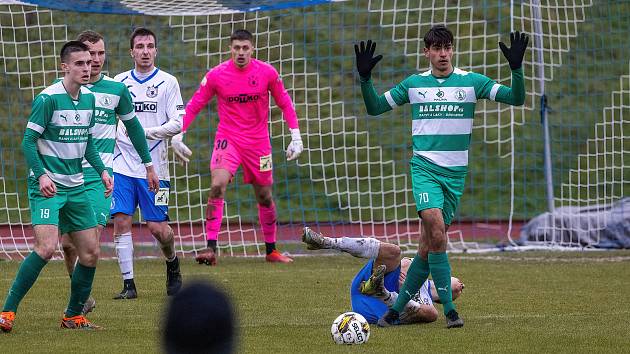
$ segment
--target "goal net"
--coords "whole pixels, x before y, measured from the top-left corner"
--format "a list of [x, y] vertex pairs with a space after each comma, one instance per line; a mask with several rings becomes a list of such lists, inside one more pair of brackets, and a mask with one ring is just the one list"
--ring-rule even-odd
[[[139, 1], [129, 0], [65, 1], [0, 1], [0, 56], [3, 64], [0, 97], [0, 252], [4, 258], [21, 258], [29, 252], [33, 239], [25, 182], [26, 168], [20, 145], [33, 97], [58, 76], [58, 52], [63, 44], [88, 28], [104, 34], [108, 56], [104, 69], [111, 77], [133, 66], [128, 54], [128, 37], [135, 26], [147, 26], [158, 36], [158, 68], [177, 76], [186, 102], [208, 69], [229, 58], [229, 36], [234, 29], [245, 28], [255, 34], [256, 58], [270, 62], [279, 72], [295, 104], [306, 149], [297, 162], [286, 162], [283, 153], [291, 138], [280, 110], [272, 103], [269, 124], [274, 154], [274, 196], [278, 212], [278, 239], [282, 249], [297, 252], [301, 229], [305, 224], [330, 236], [371, 236], [414, 250], [420, 228], [408, 176], [411, 138], [408, 105], [378, 117], [366, 116], [355, 68], [353, 43], [369, 39], [376, 41], [378, 53], [385, 55], [372, 74], [379, 93], [386, 91], [412, 73], [429, 69], [423, 53], [422, 35], [434, 24], [446, 24], [455, 34], [455, 66], [481, 73], [510, 86], [510, 70], [497, 45], [500, 40], [508, 42], [511, 29], [529, 32], [532, 40], [524, 61], [527, 96], [525, 105], [517, 108], [480, 100], [477, 105], [466, 188], [453, 225], [449, 228], [449, 246], [454, 250], [483, 248], [483, 244], [521, 245], [520, 232], [525, 222], [547, 210], [540, 99], [544, 92], [548, 98], [554, 199], [553, 206], [612, 204], [628, 194], [630, 160], [628, 156], [628, 85], [630, 46], [626, 39], [630, 26], [630, 5], [625, 1], [522, 1], [513, 5], [469, 0], [416, 2], [383, 0], [359, 1]], [[172, 163], [170, 214], [178, 252], [187, 256], [205, 247], [204, 223], [210, 176], [208, 167], [217, 119], [214, 103], [198, 117], [185, 137], [194, 155], [186, 167]], [[264, 241], [258, 223], [256, 203], [251, 186], [244, 185], [239, 171], [226, 192], [223, 226], [219, 235], [219, 251], [225, 255], [264, 255]], [[140, 255], [158, 255], [159, 250], [139, 218], [133, 233]], [[559, 242], [550, 236], [527, 243], [545, 246], [584, 246], [580, 239]], [[112, 242], [111, 226], [101, 238], [105, 247]], [[562, 224], [551, 227], [561, 231]]]

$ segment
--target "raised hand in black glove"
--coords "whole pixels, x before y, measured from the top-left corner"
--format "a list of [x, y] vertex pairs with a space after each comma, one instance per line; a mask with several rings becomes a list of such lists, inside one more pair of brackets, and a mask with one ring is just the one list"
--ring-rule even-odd
[[518, 31], [510, 33], [510, 41], [511, 47], [507, 48], [503, 42], [498, 42], [501, 50], [508, 61], [511, 69], [513, 70], [521, 68], [523, 59], [529, 40], [529, 36], [524, 33], [519, 33], [521, 32]]
[[354, 46], [356, 57], [357, 70], [362, 78], [368, 80], [371, 76], [371, 71], [374, 67], [383, 57], [382, 55], [374, 56], [374, 54], [376, 45], [377, 44], [368, 39], [367, 44], [363, 41], [360, 42], [360, 47], [356, 43]]

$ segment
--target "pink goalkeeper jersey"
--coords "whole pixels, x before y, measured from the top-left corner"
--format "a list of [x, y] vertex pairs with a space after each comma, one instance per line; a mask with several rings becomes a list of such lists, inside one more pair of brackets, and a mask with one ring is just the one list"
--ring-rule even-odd
[[235, 65], [232, 59], [226, 61], [211, 69], [202, 80], [199, 88], [186, 105], [182, 132], [186, 130], [199, 113], [216, 94], [217, 98], [217, 107], [219, 119], [217, 133], [225, 134], [243, 144], [257, 144], [263, 139], [269, 140], [268, 122], [269, 116], [269, 91], [274, 98], [276, 104], [281, 108], [285, 120], [289, 128], [293, 129], [298, 128], [297, 116], [290, 97], [285, 89], [278, 73], [273, 66], [262, 61], [252, 58], [251, 62], [243, 69]]

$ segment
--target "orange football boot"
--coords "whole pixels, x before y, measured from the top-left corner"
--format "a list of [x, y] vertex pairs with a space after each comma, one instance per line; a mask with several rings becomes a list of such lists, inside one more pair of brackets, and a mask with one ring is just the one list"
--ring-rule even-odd
[[9, 311], [5, 311], [7, 312], [1, 312], [0, 315], [0, 329], [4, 332], [9, 332], [12, 330], [14, 319], [15, 321], [15, 312]]
[[278, 263], [289, 263], [293, 262], [293, 259], [287, 256], [283, 255], [277, 250], [274, 249], [270, 254], [266, 255], [266, 260], [267, 262]]

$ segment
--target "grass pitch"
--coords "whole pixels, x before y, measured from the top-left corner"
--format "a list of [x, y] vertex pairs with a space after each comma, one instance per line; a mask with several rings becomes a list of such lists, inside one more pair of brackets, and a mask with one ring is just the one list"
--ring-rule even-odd
[[[184, 281], [199, 278], [211, 280], [227, 290], [235, 303], [239, 324], [238, 353], [376, 353], [461, 352], [466, 353], [583, 352], [594, 353], [627, 351], [630, 309], [628, 271], [630, 267], [630, 251], [615, 252], [537, 253], [507, 253], [479, 255], [450, 255], [455, 274], [465, 282], [466, 289], [456, 305], [466, 323], [463, 329], [446, 330], [443, 315], [435, 323], [382, 329], [373, 325], [369, 342], [363, 346], [349, 347], [335, 345], [330, 338], [329, 330], [334, 317], [349, 309], [349, 283], [364, 261], [346, 255], [297, 258], [292, 265], [268, 264], [259, 258], [220, 258], [218, 267], [200, 266], [185, 258], [182, 263]], [[0, 335], [3, 353], [66, 353], [72, 351], [96, 353], [137, 353], [160, 352], [160, 327], [166, 302], [164, 263], [158, 260], [137, 260], [135, 268], [139, 299], [118, 302], [110, 298], [122, 287], [116, 262], [108, 260], [99, 262], [93, 293], [98, 306], [88, 318], [107, 329], [97, 332], [60, 330], [58, 325], [68, 297], [69, 280], [62, 263], [56, 260], [49, 264], [20, 306], [13, 333]], [[4, 296], [16, 272], [19, 262], [0, 262], [0, 290]]]

